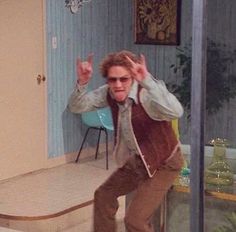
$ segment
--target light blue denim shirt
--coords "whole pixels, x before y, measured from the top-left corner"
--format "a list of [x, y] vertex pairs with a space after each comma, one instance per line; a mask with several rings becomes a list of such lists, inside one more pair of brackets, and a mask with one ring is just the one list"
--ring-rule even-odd
[[[140, 96], [140, 101], [145, 110], [150, 117], [155, 120], [165, 120], [169, 121], [173, 119], [181, 117], [183, 113], [183, 109], [181, 105], [177, 99], [173, 94], [168, 91], [163, 81], [154, 79], [150, 74], [140, 84], [143, 88], [143, 92]], [[124, 149], [129, 152], [119, 152], [117, 159], [118, 164], [122, 165], [128, 157], [129, 154], [139, 154], [138, 149], [134, 140], [132, 127], [131, 123], [131, 110], [132, 104], [138, 104], [137, 94], [138, 88], [138, 83], [134, 81], [128, 97], [124, 104], [118, 104], [119, 110], [120, 125], [118, 125], [119, 132], [120, 136], [120, 142], [123, 146], [125, 145], [127, 149]], [[107, 97], [108, 85], [104, 85], [90, 92], [87, 92], [87, 85], [81, 86], [77, 85], [70, 97], [68, 104], [70, 111], [76, 113], [81, 113], [87, 111], [95, 110], [99, 108], [108, 106]]]

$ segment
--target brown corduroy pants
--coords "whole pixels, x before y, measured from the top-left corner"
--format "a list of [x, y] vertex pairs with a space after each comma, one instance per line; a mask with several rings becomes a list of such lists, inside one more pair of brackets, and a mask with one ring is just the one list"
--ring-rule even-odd
[[94, 232], [116, 232], [116, 225], [115, 216], [119, 206], [117, 198], [123, 195], [125, 195], [135, 190], [135, 192], [130, 203], [127, 208], [124, 220], [127, 232], [153, 232], [154, 230], [151, 222], [152, 216], [155, 211], [160, 205], [165, 195], [178, 175], [183, 163], [183, 158], [181, 153], [179, 150], [164, 166], [160, 168], [152, 178], [149, 177], [142, 161], [138, 155], [132, 156], [130, 158], [123, 167], [119, 168], [95, 191], [94, 198]]

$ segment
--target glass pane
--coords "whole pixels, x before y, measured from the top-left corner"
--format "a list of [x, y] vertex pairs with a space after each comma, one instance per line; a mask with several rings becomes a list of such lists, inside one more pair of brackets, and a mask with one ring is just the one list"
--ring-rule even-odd
[[205, 156], [205, 176], [206, 196], [205, 213], [206, 231], [219, 232], [230, 231], [236, 231], [236, 218], [234, 213], [236, 213], [236, 187], [234, 181], [234, 175], [236, 171], [236, 118], [235, 114], [236, 104], [236, 43], [235, 39], [236, 33], [234, 22], [236, 19], [236, 15], [231, 13], [236, 10], [236, 1], [230, 1], [224, 2], [219, 0], [215, 1], [211, 0], [208, 3], [208, 47], [207, 53], [208, 57], [207, 68], [207, 91], [206, 102], [207, 106], [206, 135], [206, 144], [208, 145]]
[[[234, 23], [236, 20], [236, 3], [234, 0], [225, 1], [217, 0], [207, 0], [207, 54], [206, 107], [205, 140], [205, 177], [207, 180], [205, 183], [205, 231], [212, 232], [236, 231], [236, 185], [235, 181], [236, 167], [236, 74], [236, 32]], [[182, 32], [185, 36], [181, 44], [177, 49], [177, 63], [172, 67], [178, 80], [171, 87], [185, 108], [185, 113], [180, 122], [180, 138], [185, 156], [188, 165], [190, 161], [190, 136], [191, 117], [190, 113], [191, 83], [191, 27], [190, 27], [192, 16], [192, 2], [190, 7], [188, 1], [182, 1], [182, 21], [181, 28]], [[190, 212], [189, 208], [190, 200], [189, 188], [185, 186], [185, 182], [181, 181], [168, 193], [167, 204], [166, 231], [176, 232], [183, 231], [190, 232]], [[225, 144], [217, 147], [213, 146], [219, 137]], [[181, 179], [186, 178], [181, 175]]]

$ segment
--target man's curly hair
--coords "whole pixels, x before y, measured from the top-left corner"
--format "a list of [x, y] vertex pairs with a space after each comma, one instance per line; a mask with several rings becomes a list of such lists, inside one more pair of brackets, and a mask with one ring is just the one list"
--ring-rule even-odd
[[121, 50], [123, 51], [108, 54], [102, 61], [100, 65], [100, 70], [101, 74], [103, 77], [107, 77], [108, 73], [108, 70], [113, 66], [121, 66], [126, 68], [129, 69], [133, 66], [132, 65], [126, 57], [128, 57], [133, 61], [136, 63], [140, 61], [139, 60], [136, 55], [131, 52], [126, 50]]

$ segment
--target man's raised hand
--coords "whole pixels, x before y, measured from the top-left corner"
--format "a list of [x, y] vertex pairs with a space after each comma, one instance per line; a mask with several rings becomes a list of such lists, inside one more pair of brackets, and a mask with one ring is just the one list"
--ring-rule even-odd
[[141, 53], [140, 58], [138, 63], [136, 63], [127, 56], [125, 57], [128, 59], [132, 66], [131, 71], [133, 78], [139, 82], [143, 80], [144, 80], [144, 79], [148, 74], [149, 73], [147, 69], [146, 62], [145, 58], [143, 54], [142, 55]]
[[93, 54], [89, 54], [87, 61], [81, 61], [81, 59], [79, 58], [77, 58], [77, 81], [80, 85], [84, 85], [88, 83], [92, 76], [93, 70], [92, 66], [93, 62]]

